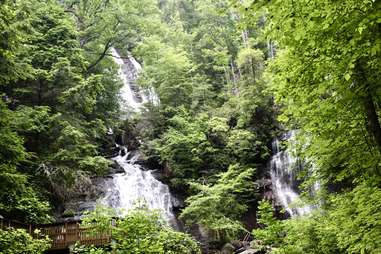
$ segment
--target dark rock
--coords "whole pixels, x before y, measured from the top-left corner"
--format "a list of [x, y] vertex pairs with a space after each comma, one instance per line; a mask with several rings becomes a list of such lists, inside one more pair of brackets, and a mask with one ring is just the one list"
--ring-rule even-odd
[[[202, 226], [198, 224], [194, 224], [192, 225], [188, 225], [187, 228], [187, 233], [191, 234], [200, 244], [201, 245], [202, 253], [219, 253], [222, 246], [220, 242], [216, 241], [216, 236], [210, 231]], [[213, 252], [212, 250], [216, 250], [218, 252]], [[181, 224], [181, 219], [180, 222]]]
[[172, 204], [173, 208], [183, 208], [185, 207], [185, 203], [183, 199], [178, 196], [177, 196], [173, 194], [172, 195]]
[[109, 173], [109, 174], [124, 173], [125, 171], [117, 162], [113, 161], [113, 163], [110, 168]]
[[172, 174], [172, 170], [168, 162], [164, 162], [163, 169], [163, 175], [166, 177], [170, 177]]
[[[254, 205], [250, 207], [249, 208], [245, 214], [243, 215], [241, 219], [244, 224], [246, 229], [250, 231], [257, 227], [257, 209]], [[247, 240], [251, 240], [249, 239], [244, 239]]]
[[126, 150], [122, 149], [120, 151], [120, 155], [123, 156], [127, 155], [126, 154]]

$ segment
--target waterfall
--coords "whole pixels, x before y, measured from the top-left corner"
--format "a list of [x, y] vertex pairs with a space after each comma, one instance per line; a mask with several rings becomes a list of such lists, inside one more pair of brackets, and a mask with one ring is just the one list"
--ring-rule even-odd
[[139, 64], [133, 56], [129, 55], [127, 58], [122, 58], [117, 51], [113, 48], [111, 48], [111, 53], [115, 62], [119, 67], [118, 73], [120, 78], [124, 84], [120, 91], [120, 95], [123, 100], [121, 104], [122, 112], [128, 112], [132, 110], [134, 112], [138, 112], [140, 109], [143, 103], [150, 102], [156, 105], [159, 103], [158, 97], [153, 88], [149, 88], [144, 90], [140, 89], [136, 83], [139, 73], [143, 67]]
[[136, 60], [131, 57], [123, 59], [113, 47], [111, 51], [114, 61], [119, 65], [119, 69], [118, 73], [120, 78], [124, 84], [120, 91], [120, 94], [123, 100], [121, 104], [122, 108], [122, 112], [126, 112], [130, 108], [134, 111], [138, 110], [142, 102], [142, 99], [140, 93], [136, 93], [133, 89], [135, 80], [137, 79], [138, 73], [141, 68], [139, 64], [137, 64]]
[[308, 214], [313, 207], [309, 206], [295, 207], [295, 202], [299, 201], [299, 194], [297, 190], [297, 174], [298, 170], [301, 166], [297, 158], [292, 155], [293, 148], [293, 142], [295, 142], [295, 131], [290, 131], [284, 135], [283, 140], [289, 141], [289, 147], [285, 150], [280, 149], [280, 141], [277, 137], [273, 142], [272, 147], [274, 155], [272, 157], [270, 163], [270, 172], [273, 189], [276, 199], [284, 208], [291, 216]]
[[273, 59], [275, 56], [276, 52], [276, 48], [274, 42], [272, 40], [268, 40], [267, 42], [268, 58]]
[[[153, 175], [153, 171], [146, 170], [136, 163], [138, 155], [131, 156], [131, 152], [127, 151], [127, 148], [120, 144], [116, 144], [119, 150], [119, 155], [113, 158], [125, 172], [112, 174], [112, 183], [107, 188], [103, 202], [112, 207], [120, 211], [120, 216], [126, 213], [132, 208], [136, 206], [145, 206], [150, 209], [154, 209], [160, 211], [164, 219], [171, 224], [175, 225], [175, 217], [172, 212], [173, 203], [178, 202], [172, 196], [169, 190], [169, 187], [158, 180]], [[119, 75], [124, 84], [121, 90], [122, 104], [122, 110], [131, 110], [138, 112], [144, 102], [148, 100], [154, 100], [158, 101], [156, 95], [153, 90], [144, 91], [140, 91], [135, 82], [141, 69], [140, 65], [131, 55], [127, 58], [123, 59], [114, 48], [112, 52], [114, 60], [119, 66]]]
[[158, 210], [166, 221], [171, 222], [175, 220], [172, 210], [174, 199], [170, 193], [168, 186], [157, 180], [153, 175], [153, 171], [146, 171], [139, 165], [135, 163], [137, 154], [129, 159], [130, 154], [125, 147], [119, 146], [120, 150], [119, 155], [113, 158], [124, 170], [124, 173], [118, 173], [113, 175], [113, 184], [109, 188], [104, 199], [105, 203], [109, 206], [120, 210], [120, 214], [122, 215], [126, 213], [132, 208], [136, 206], [145, 206], [149, 208]]

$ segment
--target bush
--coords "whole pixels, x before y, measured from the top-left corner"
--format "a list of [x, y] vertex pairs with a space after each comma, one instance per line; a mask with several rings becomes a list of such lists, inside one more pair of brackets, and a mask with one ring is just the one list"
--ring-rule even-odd
[[[50, 241], [47, 237], [40, 239], [33, 239], [32, 236], [22, 229], [14, 229], [4, 230], [0, 229], [0, 254], [41, 254], [50, 247]], [[39, 232], [34, 232], [37, 233]]]
[[150, 253], [161, 254], [176, 254], [180, 253], [187, 254], [201, 254], [198, 244], [187, 234], [175, 231], [164, 223], [160, 218], [160, 214], [155, 211], [151, 211], [144, 208], [137, 208], [130, 211], [126, 217], [116, 220], [115, 227], [111, 226], [112, 214], [116, 214], [113, 211], [104, 207], [97, 207], [94, 212], [89, 213], [85, 218], [82, 226], [92, 226], [96, 232], [112, 232], [112, 236], [113, 242], [110, 250], [100, 248], [90, 247], [76, 246], [73, 251], [78, 254], [123, 253], [146, 254]]

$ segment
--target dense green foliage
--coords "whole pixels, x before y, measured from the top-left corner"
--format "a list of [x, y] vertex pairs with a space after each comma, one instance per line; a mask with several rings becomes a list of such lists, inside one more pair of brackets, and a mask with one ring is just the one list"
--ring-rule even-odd
[[244, 26], [256, 26], [258, 20], [266, 18], [266, 24], [260, 35], [278, 42], [278, 55], [269, 65], [267, 73], [268, 81], [282, 112], [279, 119], [292, 128], [299, 129], [300, 154], [308, 161], [302, 174], [309, 176], [306, 186], [319, 182], [320, 188], [317, 203], [320, 207], [309, 216], [290, 220], [281, 223], [272, 219], [272, 213], [269, 206], [261, 205], [261, 217], [266, 228], [254, 231], [254, 236], [275, 247], [273, 253], [380, 253], [380, 224], [379, 203], [375, 199], [380, 193], [381, 130], [380, 125], [380, 45], [380, 3], [376, 1], [314, 1], [259, 1], [243, 4], [235, 3], [244, 17], [242, 21]]
[[376, 183], [372, 182], [366, 182], [356, 187], [352, 192], [342, 194], [332, 195], [329, 200], [330, 206], [324, 210], [318, 209], [308, 216], [284, 221], [279, 221], [274, 218], [271, 204], [265, 202], [260, 205], [260, 223], [266, 228], [254, 230], [253, 234], [256, 239], [260, 239], [262, 244], [271, 245], [274, 249], [274, 253], [336, 253], [379, 253], [381, 250], [380, 240], [381, 235], [380, 224], [381, 217], [379, 200], [381, 192]]
[[[253, 244], [264, 252], [281, 253], [375, 253], [381, 252], [380, 205], [381, 129], [380, 125], [381, 101], [380, 71], [381, 67], [381, 2], [373, 0], [356, 1], [290, 0], [257, 1], [219, 0], [62, 0], [0, 0], [0, 214], [9, 218], [35, 223], [42, 223], [51, 220], [52, 203], [58, 206], [65, 201], [86, 194], [83, 185], [96, 176], [103, 176], [109, 172], [112, 140], [106, 136], [108, 128], [133, 138], [149, 164], [161, 169], [163, 180], [186, 202], [178, 214], [187, 229], [197, 224], [221, 242], [240, 237], [245, 231], [242, 220], [248, 211], [258, 210], [257, 228], [253, 232]], [[304, 161], [299, 177], [306, 201], [315, 204], [315, 210], [306, 216], [281, 221], [275, 218], [269, 202], [259, 201], [262, 178], [268, 178], [267, 166], [271, 140], [285, 129], [297, 130], [298, 156]], [[95, 222], [104, 226], [96, 230], [112, 230], [115, 242], [110, 248], [117, 253], [199, 253], [198, 247], [192, 239], [163, 225], [155, 212], [139, 209], [131, 212], [110, 229], [110, 214], [98, 210], [85, 220], [85, 226]], [[122, 122], [120, 118], [119, 93], [122, 84], [118, 76], [118, 69], [111, 57], [111, 48], [117, 48], [122, 57], [132, 53], [143, 66], [137, 85], [157, 94], [158, 100], [148, 101], [139, 112], [121, 112], [130, 117]], [[1, 231], [0, 241], [21, 237], [31, 242], [31, 254], [42, 242], [33, 244], [29, 236], [20, 231], [13, 231], [8, 237]], [[109, 253], [109, 249], [77, 247], [77, 253]], [[311, 198], [310, 187], [317, 183], [320, 190]]]
[[[114, 114], [118, 108], [116, 92], [120, 85], [115, 79], [115, 70], [111, 68], [90, 72], [86, 72], [85, 50], [80, 46], [76, 24], [71, 16], [66, 13], [63, 7], [55, 1], [1, 1], [1, 8], [4, 13], [1, 17], [3, 27], [1, 57], [5, 67], [10, 66], [2, 76], [0, 90], [2, 94], [1, 114], [9, 115], [1, 119], [7, 127], [1, 131], [9, 129], [7, 137], [1, 140], [7, 142], [1, 151], [9, 154], [6, 161], [1, 160], [1, 174], [8, 178], [10, 174], [19, 175], [16, 195], [21, 201], [3, 201], [1, 207], [7, 204], [15, 207], [19, 210], [28, 209], [28, 213], [23, 218], [32, 221], [42, 221], [48, 212], [45, 203], [39, 202], [33, 188], [42, 192], [42, 188], [50, 186], [56, 198], [63, 200], [70, 196], [70, 189], [76, 181], [76, 176], [81, 172], [92, 174], [104, 174], [110, 163], [98, 154], [102, 135], [106, 130], [105, 124], [113, 118], [103, 118], [108, 114]], [[1, 213], [10, 216], [8, 209], [1, 208]], [[18, 212], [11, 217], [21, 219]], [[10, 156], [18, 149], [18, 155]], [[31, 12], [30, 6], [35, 6]], [[42, 209], [42, 214], [36, 214]], [[114, 91], [114, 95], [108, 97]], [[30, 181], [27, 185], [27, 177]]]
[[30, 222], [45, 222], [49, 220], [49, 206], [47, 202], [41, 200], [41, 198], [28, 182], [28, 177], [24, 174], [17, 171], [17, 166], [26, 162], [28, 155], [23, 146], [23, 139], [19, 136], [9, 123], [11, 118], [11, 111], [7, 109], [5, 104], [0, 100], [0, 141], [0, 183], [0, 210], [4, 217], [5, 216]]
[[[50, 247], [50, 240], [47, 238], [33, 239], [31, 235], [28, 234], [25, 230], [21, 229], [14, 229], [4, 230], [0, 229], [0, 254], [23, 254], [27, 253], [34, 254], [41, 254]], [[34, 232], [37, 234], [39, 232]]]
[[[348, 1], [328, 4], [321, 1], [314, 1], [309, 5], [299, 2], [296, 6], [291, 2], [279, 2], [269, 6], [269, 11], [273, 16], [268, 30], [274, 31], [278, 25], [277, 33], [273, 36], [285, 49], [279, 55], [272, 68], [275, 72], [272, 83], [276, 92], [276, 96], [279, 102], [284, 105], [282, 117], [286, 120], [289, 116], [293, 116], [289, 121], [301, 129], [309, 144], [304, 150], [307, 157], [313, 159], [319, 169], [320, 178], [332, 181], [350, 181], [379, 173], [378, 169], [380, 160], [381, 131], [378, 117], [379, 111], [380, 86], [379, 85], [381, 61], [380, 36], [379, 26], [380, 18], [380, 6], [372, 1]], [[290, 12], [295, 12], [295, 17], [288, 19], [283, 18]], [[279, 5], [286, 9], [280, 13]], [[293, 37], [289, 36], [292, 31]]]
[[273, 214], [273, 208], [271, 203], [264, 200], [259, 202], [258, 209], [258, 223], [260, 224], [260, 228], [253, 230], [253, 234], [255, 238], [261, 240], [264, 245], [268, 245], [279, 246], [280, 242], [284, 236], [282, 234], [284, 230], [283, 223], [275, 218]]
[[[241, 30], [236, 25], [235, 16], [230, 13], [229, 1], [188, 1], [162, 1], [159, 7], [162, 12], [162, 26], [166, 33], [149, 37], [136, 47], [134, 53], [142, 59], [143, 71], [138, 83], [145, 87], [153, 87], [158, 94], [160, 101], [158, 105], [149, 105], [140, 117], [140, 136], [143, 141], [143, 150], [149, 160], [154, 160], [164, 167], [170, 186], [178, 193], [188, 198], [182, 216], [190, 226], [195, 223], [201, 224], [223, 240], [231, 238], [244, 230], [239, 220], [247, 210], [249, 200], [253, 200], [254, 173], [245, 169], [259, 167], [263, 168], [270, 154], [268, 146], [275, 129], [271, 96], [266, 90], [262, 76], [265, 58], [264, 49], [251, 42], [240, 43]], [[226, 176], [233, 177], [232, 182], [226, 180]], [[231, 209], [231, 204], [235, 204], [237, 209]], [[262, 174], [262, 170], [257, 170], [258, 175]]]
[[246, 200], [242, 197], [245, 197], [245, 193], [249, 193], [254, 191], [251, 181], [254, 170], [250, 168], [248, 169], [243, 169], [238, 165], [234, 165], [229, 167], [228, 171], [220, 174], [218, 179], [213, 186], [204, 185], [199, 183], [191, 183], [191, 187], [197, 190], [199, 193], [189, 197], [185, 202], [189, 205], [182, 211], [181, 216], [188, 222], [195, 223], [212, 230], [216, 233], [216, 238], [225, 240], [234, 239], [240, 231], [244, 231], [245, 230], [243, 226], [239, 221], [240, 218], [247, 209]]
[[[148, 1], [146, 6], [141, 5], [140, 1], [131, 1], [124, 3], [105, 1], [11, 1], [0, 1], [1, 11], [0, 23], [1, 29], [0, 58], [1, 62], [0, 93], [2, 98], [0, 106], [1, 123], [0, 166], [1, 186], [0, 213], [10, 218], [34, 222], [48, 221], [50, 207], [41, 198], [62, 202], [74, 196], [86, 194], [80, 187], [83, 181], [88, 182], [91, 176], [107, 174], [111, 162], [104, 158], [107, 127], [117, 127], [119, 120], [119, 90], [122, 85], [117, 76], [117, 69], [109, 55], [109, 50], [123, 41], [123, 48], [126, 44], [126, 38], [137, 33], [149, 32], [149, 28], [143, 31], [142, 23], [149, 13], [153, 15], [157, 12], [152, 2]], [[131, 20], [130, 13], [139, 13]], [[127, 43], [129, 48], [136, 40]]]
[[82, 224], [83, 227], [92, 227], [96, 233], [103, 232], [111, 232], [113, 241], [110, 250], [100, 248], [80, 246], [75, 246], [74, 253], [134, 253], [139, 254], [152, 253], [173, 254], [182, 253], [194, 254], [201, 253], [198, 244], [187, 234], [175, 231], [160, 220], [160, 214], [154, 211], [150, 211], [145, 208], [136, 208], [128, 213], [124, 218], [114, 221], [115, 226], [112, 226], [112, 218], [111, 216], [113, 212], [103, 207], [99, 207], [93, 212], [88, 214], [85, 218]]

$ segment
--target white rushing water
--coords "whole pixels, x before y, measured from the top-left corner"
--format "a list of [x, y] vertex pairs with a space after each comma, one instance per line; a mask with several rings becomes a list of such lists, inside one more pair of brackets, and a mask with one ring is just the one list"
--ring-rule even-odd
[[270, 40], [267, 42], [268, 56], [270, 59], [274, 59], [276, 53], [276, 49], [273, 41]]
[[[155, 209], [161, 212], [162, 216], [165, 220], [173, 225], [175, 218], [172, 212], [173, 203], [176, 201], [172, 196], [167, 185], [162, 183], [153, 176], [153, 171], [144, 170], [136, 161], [138, 155], [133, 156], [128, 152], [126, 147], [116, 144], [119, 149], [119, 155], [113, 158], [123, 169], [125, 173], [117, 173], [113, 175], [112, 184], [108, 187], [104, 201], [108, 205], [120, 211], [121, 215], [126, 213], [135, 206], [145, 206], [151, 209]], [[141, 69], [140, 65], [131, 55], [127, 58], [123, 59], [114, 48], [112, 54], [115, 61], [120, 66], [119, 73], [120, 77], [124, 85], [121, 91], [121, 96], [123, 100], [122, 111], [133, 111], [138, 112], [142, 105], [148, 100], [158, 101], [156, 94], [151, 90], [144, 92], [140, 91], [135, 82]], [[108, 131], [112, 134], [112, 129]]]
[[134, 83], [138, 77], [138, 73], [141, 69], [141, 67], [134, 58], [130, 57], [125, 59], [122, 58], [114, 48], [112, 48], [111, 51], [114, 60], [119, 66], [119, 76], [123, 83], [124, 84], [120, 92], [123, 100], [122, 105], [122, 111], [127, 111], [131, 108], [134, 112], [139, 109], [143, 101], [142, 100], [139, 93], [135, 93], [132, 88]]
[[298, 206], [295, 202], [299, 201], [299, 195], [297, 191], [297, 172], [300, 165], [297, 159], [292, 154], [292, 144], [295, 139], [295, 131], [290, 131], [285, 135], [284, 139], [289, 141], [289, 147], [285, 150], [280, 149], [280, 139], [275, 139], [272, 145], [274, 154], [271, 159], [270, 164], [270, 172], [273, 189], [275, 195], [277, 200], [285, 209], [291, 216], [299, 215], [303, 215], [309, 213], [313, 209], [309, 206]]
[[133, 56], [130, 55], [126, 58], [122, 58], [118, 52], [112, 47], [111, 53], [115, 62], [119, 65], [119, 76], [122, 81], [124, 85], [120, 91], [121, 98], [123, 99], [122, 105], [122, 112], [139, 111], [142, 105], [147, 102], [150, 102], [156, 105], [159, 103], [158, 97], [153, 88], [151, 88], [144, 90], [137, 86], [136, 81], [142, 68], [140, 64], [136, 60]]
[[139, 206], [143, 206], [160, 211], [164, 219], [169, 222], [174, 221], [174, 217], [172, 210], [174, 200], [169, 190], [168, 186], [159, 181], [153, 176], [152, 171], [146, 171], [139, 165], [135, 163], [136, 156], [132, 156], [129, 160], [129, 153], [125, 147], [120, 146], [120, 151], [118, 156], [113, 159], [124, 169], [125, 173], [118, 173], [113, 175], [113, 184], [108, 190], [104, 201], [110, 206], [121, 211], [121, 215], [125, 214], [134, 207]]

